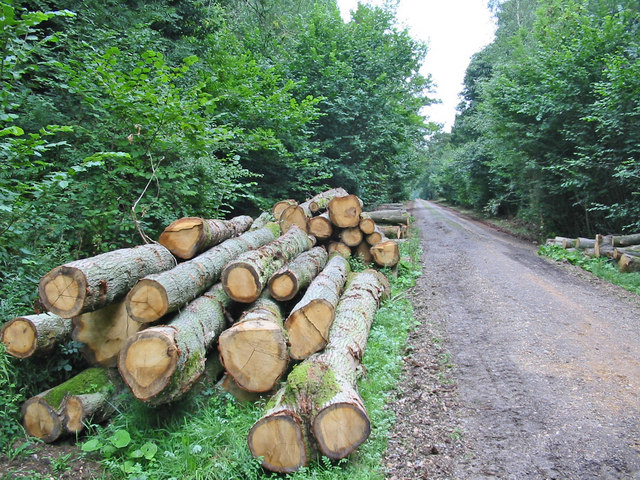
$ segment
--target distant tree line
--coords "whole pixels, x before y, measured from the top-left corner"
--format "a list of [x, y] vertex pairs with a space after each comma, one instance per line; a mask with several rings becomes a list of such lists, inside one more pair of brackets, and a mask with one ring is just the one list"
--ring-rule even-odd
[[492, 214], [517, 217], [542, 234], [591, 235], [595, 232], [622, 232], [640, 229], [640, 4], [633, 0], [508, 0], [496, 6], [498, 25], [495, 41], [474, 56], [466, 74], [462, 101], [452, 132], [436, 134], [429, 145], [428, 161], [422, 182], [424, 195], [439, 197]]

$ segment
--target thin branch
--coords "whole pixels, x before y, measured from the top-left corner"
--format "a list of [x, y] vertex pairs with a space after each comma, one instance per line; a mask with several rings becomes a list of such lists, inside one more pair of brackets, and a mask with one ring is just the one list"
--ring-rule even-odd
[[134, 203], [131, 209], [132, 215], [133, 220], [137, 230], [145, 244], [152, 243], [157, 243], [149, 237], [143, 230], [139, 221], [136, 214], [136, 208], [138, 204], [145, 194], [153, 181], [155, 181], [159, 192], [159, 181], [156, 174], [156, 170], [165, 157], [163, 157], [158, 161], [157, 165], [154, 165], [152, 155], [148, 154], [149, 155], [152, 172], [152, 174], [147, 183], [141, 194], [138, 198]]

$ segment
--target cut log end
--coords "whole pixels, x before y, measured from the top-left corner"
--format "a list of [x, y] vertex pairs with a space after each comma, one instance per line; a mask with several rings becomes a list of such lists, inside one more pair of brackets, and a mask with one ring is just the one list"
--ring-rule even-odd
[[344, 458], [352, 452], [366, 440], [370, 433], [370, 421], [365, 411], [358, 405], [346, 402], [333, 404], [321, 410], [313, 421], [313, 430], [320, 449], [324, 455], [334, 460]]
[[23, 425], [28, 434], [49, 443], [55, 441], [61, 435], [62, 429], [62, 422], [60, 416], [48, 405], [38, 399], [34, 399], [26, 402], [23, 408]]
[[272, 322], [260, 320], [252, 320], [239, 323], [232, 329], [224, 331], [219, 337], [219, 347], [223, 364], [228, 373], [232, 376], [240, 387], [251, 392], [263, 392], [271, 390], [275, 384], [285, 372], [289, 361], [286, 339], [281, 328]]
[[374, 261], [378, 266], [387, 267], [395, 266], [400, 260], [399, 250], [397, 242], [392, 240], [388, 240], [379, 243], [371, 247], [370, 251]]
[[360, 199], [354, 195], [348, 195], [346, 196], [333, 198], [329, 203], [328, 207], [332, 223], [337, 226], [342, 228], [357, 227], [360, 222], [360, 217], [362, 210], [362, 204]]
[[331, 237], [333, 230], [332, 224], [331, 223], [327, 216], [319, 216], [313, 218], [309, 220], [308, 225], [309, 229], [309, 233], [315, 236], [319, 240], [325, 240]]
[[148, 333], [144, 331], [129, 340], [121, 351], [118, 366], [120, 373], [136, 398], [145, 401], [150, 399], [163, 390], [166, 386], [177, 366], [178, 353], [174, 343], [170, 338], [157, 332]]
[[288, 333], [290, 346], [290, 352], [291, 358], [298, 360], [305, 359], [325, 347], [328, 341], [330, 327], [334, 319], [335, 310], [332, 304], [328, 301], [324, 299], [317, 299], [312, 301], [300, 309], [293, 312], [285, 322], [285, 327]]
[[235, 301], [243, 303], [250, 303], [256, 300], [262, 291], [263, 287], [258, 275], [250, 265], [246, 265], [242, 263], [237, 263], [231, 268], [223, 270], [222, 283], [225, 291], [229, 297]]
[[77, 433], [83, 430], [84, 426], [83, 421], [86, 416], [85, 408], [81, 400], [76, 396], [72, 396], [67, 399], [65, 406], [65, 426], [68, 431]]
[[292, 205], [283, 211], [281, 215], [279, 220], [279, 224], [283, 233], [287, 232], [294, 224], [303, 230], [303, 231], [308, 232], [308, 221], [309, 217], [307, 216], [302, 208], [298, 206]]
[[296, 294], [298, 290], [298, 279], [290, 271], [286, 271], [283, 273], [275, 275], [269, 280], [269, 292], [274, 299], [278, 301], [287, 301], [292, 299]]
[[308, 460], [301, 423], [289, 415], [281, 414], [266, 417], [258, 421], [251, 429], [248, 436], [248, 442], [251, 453], [255, 457], [263, 457], [262, 463], [263, 467], [273, 472], [286, 473], [294, 472], [306, 464]]
[[26, 358], [32, 355], [37, 346], [37, 333], [33, 324], [27, 320], [22, 318], [17, 318], [6, 324], [0, 333], [1, 337], [0, 339], [5, 346], [7, 353], [18, 358]]
[[71, 318], [79, 314], [82, 310], [87, 289], [87, 280], [82, 272], [75, 268], [65, 266], [61, 266], [51, 271], [40, 280], [38, 289], [40, 298], [46, 309], [64, 318]]
[[150, 323], [156, 321], [167, 313], [169, 308], [169, 301], [164, 287], [159, 283], [154, 280], [148, 279], [142, 279], [134, 286], [127, 296], [126, 307], [131, 318], [140, 323]]
[[176, 256], [182, 259], [189, 259], [194, 257], [197, 253], [198, 241], [202, 234], [203, 228], [203, 219], [198, 217], [184, 217], [170, 224], [161, 234], [157, 242], [164, 246]]

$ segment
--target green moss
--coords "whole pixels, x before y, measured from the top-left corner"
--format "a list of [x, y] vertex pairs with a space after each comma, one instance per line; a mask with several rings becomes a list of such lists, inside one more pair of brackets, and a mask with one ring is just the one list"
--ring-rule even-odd
[[202, 374], [203, 370], [202, 356], [200, 352], [195, 352], [186, 361], [182, 369], [182, 375], [173, 375], [170, 382], [169, 386], [165, 391], [170, 392], [179, 391], [183, 389], [185, 379], [189, 379], [189, 382], [192, 382]]
[[272, 232], [275, 237], [279, 237], [281, 234], [281, 229], [278, 223], [272, 222], [270, 222], [266, 224], [264, 228], [268, 229]]
[[324, 364], [313, 362], [303, 362], [294, 368], [289, 375], [287, 379], [285, 394], [284, 399], [286, 403], [295, 403], [298, 396], [303, 394], [311, 398], [316, 406], [324, 404], [339, 392], [339, 388], [337, 380], [333, 371]]
[[69, 396], [96, 393], [105, 390], [109, 391], [114, 388], [106, 368], [90, 368], [52, 389], [45, 395], [44, 399], [53, 409], [58, 409], [62, 403], [65, 397]]

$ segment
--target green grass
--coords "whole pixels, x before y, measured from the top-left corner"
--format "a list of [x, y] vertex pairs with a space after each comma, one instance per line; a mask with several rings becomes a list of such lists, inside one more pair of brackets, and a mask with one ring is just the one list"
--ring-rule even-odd
[[[264, 471], [257, 460], [251, 457], [247, 444], [246, 437], [251, 427], [262, 415], [267, 400], [243, 403], [209, 385], [172, 406], [152, 409], [131, 398], [128, 409], [119, 414], [107, 427], [91, 427], [92, 433], [83, 444], [88, 455], [101, 461], [113, 479], [160, 480], [241, 479], [246, 480], [275, 478], [332, 480], [336, 479], [353, 480], [384, 479], [382, 459], [394, 419], [392, 411], [384, 408], [392, 395], [401, 373], [402, 354], [409, 330], [415, 325], [411, 303], [402, 293], [414, 285], [419, 272], [419, 240], [415, 238], [401, 245], [402, 255], [411, 255], [412, 261], [405, 260], [399, 265], [397, 278], [391, 278], [392, 289], [390, 299], [383, 303], [376, 316], [363, 361], [365, 375], [359, 383], [359, 390], [371, 419], [372, 430], [369, 439], [348, 458], [336, 463], [321, 457], [315, 457], [309, 466], [289, 475], [277, 475]], [[357, 270], [366, 266], [355, 264]]]
[[584, 255], [578, 251], [569, 251], [559, 246], [551, 245], [542, 245], [539, 249], [540, 255], [546, 256], [555, 260], [560, 261], [565, 260], [584, 269], [609, 282], [620, 286], [631, 292], [640, 295], [640, 272], [628, 273], [623, 273], [619, 272], [616, 265], [609, 259], [605, 257], [593, 258]]

